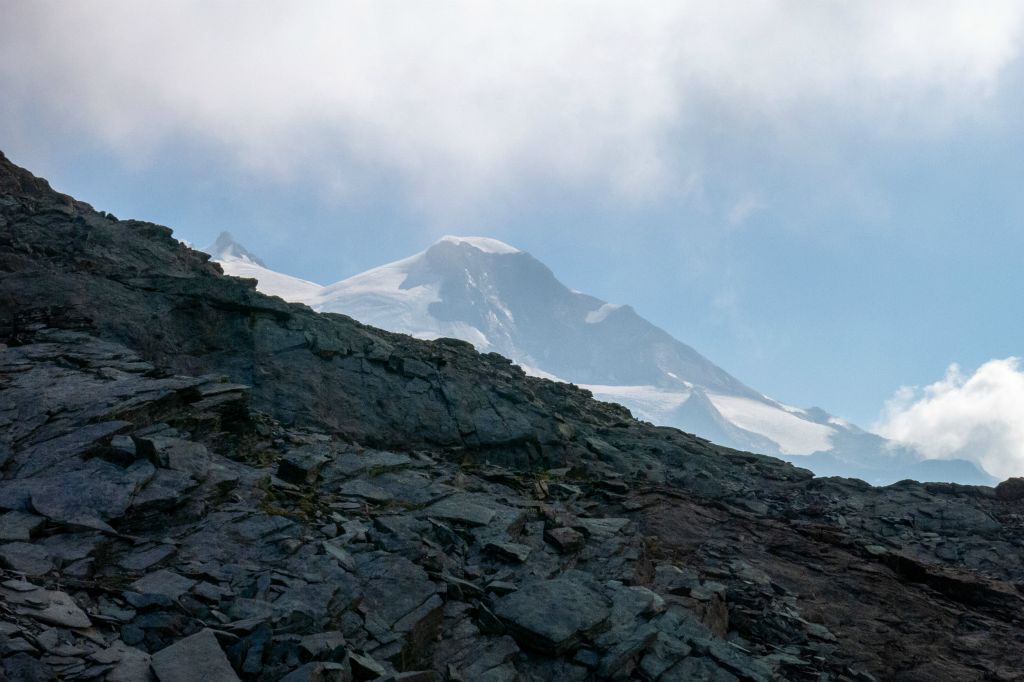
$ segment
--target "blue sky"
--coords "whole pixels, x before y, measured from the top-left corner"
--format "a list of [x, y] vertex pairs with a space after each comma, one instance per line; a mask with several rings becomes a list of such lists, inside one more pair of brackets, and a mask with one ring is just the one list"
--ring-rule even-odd
[[[13, 160], [103, 210], [170, 225], [179, 237], [203, 245], [226, 228], [276, 269], [325, 284], [420, 250], [444, 233], [496, 236], [537, 256], [569, 286], [611, 301], [627, 303], [755, 388], [792, 405], [815, 406], [912, 441], [934, 443], [939, 457], [970, 448], [934, 425], [982, 433], [1000, 449], [1015, 441], [1024, 401], [1015, 364], [985, 365], [1023, 353], [1024, 319], [1017, 313], [1024, 293], [1024, 116], [1024, 5], [1014, 2], [843, 2], [645, 3], [641, 12], [625, 3], [297, 3], [285, 9], [262, 3], [180, 3], [156, 7], [116, 2], [77, 4], [7, 2], [0, 32], [0, 146]], [[966, 390], [981, 391], [999, 406], [963, 422]], [[998, 368], [983, 386], [969, 383], [982, 366]], [[962, 377], [946, 374], [958, 362]]]

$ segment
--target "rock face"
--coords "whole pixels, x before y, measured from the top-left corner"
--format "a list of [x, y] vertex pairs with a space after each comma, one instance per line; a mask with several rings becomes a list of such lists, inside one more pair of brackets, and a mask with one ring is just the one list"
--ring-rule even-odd
[[779, 460], [721, 448], [673, 429], [651, 427], [571, 386], [531, 378], [499, 356], [478, 354], [461, 341], [422, 342], [265, 297], [174, 240], [166, 228], [112, 218], [51, 190], [45, 183], [0, 158], [0, 666], [9, 679], [476, 680], [759, 680], [1018, 679], [1024, 666], [1022, 612], [1024, 509], [1016, 489], [908, 483], [877, 489], [851, 479], [820, 479]]

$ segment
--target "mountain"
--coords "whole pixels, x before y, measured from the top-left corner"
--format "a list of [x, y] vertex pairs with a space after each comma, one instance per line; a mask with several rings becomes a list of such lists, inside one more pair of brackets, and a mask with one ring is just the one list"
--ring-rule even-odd
[[571, 385], [529, 376], [501, 356], [456, 340], [423, 341], [264, 295], [153, 223], [117, 219], [57, 191], [0, 155], [0, 669], [0, 678], [14, 680], [420, 681], [787, 680], [1013, 680], [1024, 667], [1022, 478], [992, 488], [907, 482], [878, 489], [853, 479], [819, 478], [780, 459], [723, 448], [673, 428], [651, 426]]
[[323, 311], [347, 314], [367, 324], [425, 339], [448, 337], [470, 341], [478, 350], [502, 354], [537, 376], [573, 382], [591, 391], [597, 398], [627, 406], [637, 418], [686, 430], [725, 446], [777, 456], [822, 473], [857, 477], [877, 485], [907, 479], [952, 481], [967, 484], [994, 484], [994, 478], [964, 459], [941, 463], [925, 461], [916, 453], [816, 408], [802, 409], [782, 404], [745, 385], [696, 351], [637, 314], [629, 305], [612, 304], [565, 287], [550, 269], [529, 254], [492, 238], [445, 236], [425, 251], [327, 286], [320, 286], [273, 272], [225, 233], [207, 250], [229, 274], [257, 279], [258, 290]]

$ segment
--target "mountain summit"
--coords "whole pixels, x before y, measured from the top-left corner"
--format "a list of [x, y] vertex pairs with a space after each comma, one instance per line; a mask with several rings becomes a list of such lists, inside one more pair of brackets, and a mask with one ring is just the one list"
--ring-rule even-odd
[[222, 231], [214, 243], [202, 250], [216, 260], [221, 261], [229, 260], [234, 261], [248, 262], [263, 268], [267, 267], [265, 263], [243, 246], [236, 241], [231, 233], [227, 231]]
[[802, 409], [778, 402], [747, 386], [695, 350], [637, 314], [631, 306], [611, 303], [565, 287], [548, 267], [526, 252], [493, 238], [445, 236], [422, 252], [324, 287], [271, 271], [240, 245], [210, 250], [228, 274], [256, 278], [260, 291], [307, 304], [319, 311], [343, 313], [370, 325], [426, 339], [449, 337], [468, 341], [481, 351], [504, 354], [533, 375], [576, 383], [603, 400], [625, 404], [638, 418], [679, 428], [728, 447], [778, 456], [825, 475], [855, 476], [879, 485], [904, 479], [941, 480], [990, 485], [995, 480], [968, 461], [922, 460], [918, 454], [816, 408]]

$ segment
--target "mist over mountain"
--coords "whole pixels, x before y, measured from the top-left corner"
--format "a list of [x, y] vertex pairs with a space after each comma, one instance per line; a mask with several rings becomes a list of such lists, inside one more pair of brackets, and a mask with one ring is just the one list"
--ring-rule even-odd
[[778, 456], [825, 475], [852, 476], [880, 485], [907, 479], [992, 485], [994, 478], [967, 460], [926, 460], [910, 448], [885, 439], [818, 408], [801, 409], [778, 402], [748, 386], [687, 345], [637, 314], [630, 305], [609, 303], [564, 286], [550, 269], [527, 252], [491, 238], [445, 236], [423, 252], [323, 287], [271, 270], [225, 232], [206, 250], [232, 275], [255, 278], [261, 291], [323, 311], [343, 313], [371, 325], [425, 339], [448, 337], [466, 340], [482, 351], [503, 354], [534, 375], [575, 383], [591, 391], [599, 399], [622, 404], [640, 419], [676, 427], [728, 447]]

